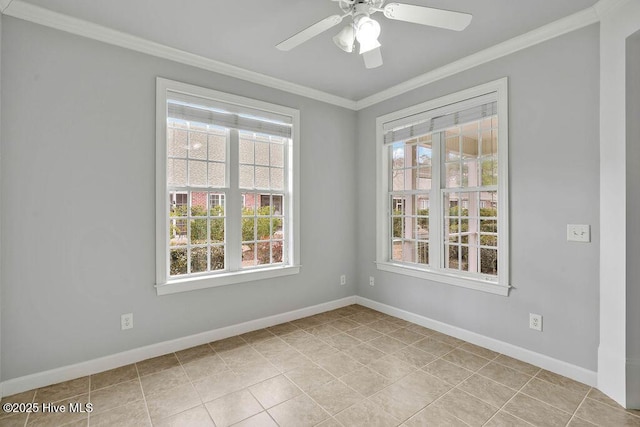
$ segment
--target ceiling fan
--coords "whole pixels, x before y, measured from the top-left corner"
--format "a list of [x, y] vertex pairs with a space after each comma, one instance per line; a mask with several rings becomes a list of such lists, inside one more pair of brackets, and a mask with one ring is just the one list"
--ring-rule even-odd
[[383, 62], [380, 49], [381, 45], [378, 40], [380, 29], [380, 24], [369, 16], [377, 12], [383, 12], [384, 16], [390, 19], [403, 21], [458, 31], [464, 30], [469, 24], [472, 18], [471, 14], [414, 5], [395, 3], [389, 3], [383, 7], [384, 0], [330, 0], [337, 3], [343, 13], [330, 16], [312, 25], [283, 41], [276, 46], [279, 50], [288, 51], [342, 22], [349, 15], [353, 21], [332, 38], [338, 47], [346, 52], [352, 52], [356, 41], [359, 45], [359, 52], [363, 57], [366, 68], [375, 68], [381, 66]]

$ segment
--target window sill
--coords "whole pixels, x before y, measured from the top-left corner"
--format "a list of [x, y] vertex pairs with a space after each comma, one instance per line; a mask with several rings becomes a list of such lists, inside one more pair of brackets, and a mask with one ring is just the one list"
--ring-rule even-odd
[[376, 262], [377, 269], [380, 270], [437, 282], [466, 288], [508, 297], [510, 286], [502, 285], [495, 281], [486, 280], [463, 277], [451, 274], [440, 272], [429, 271], [400, 264], [385, 262]]
[[156, 284], [157, 295], [165, 295], [196, 290], [260, 280], [268, 279], [290, 275], [298, 274], [300, 269], [299, 265], [294, 266], [283, 266], [235, 272], [222, 273], [212, 276], [203, 276], [170, 280], [163, 284]]

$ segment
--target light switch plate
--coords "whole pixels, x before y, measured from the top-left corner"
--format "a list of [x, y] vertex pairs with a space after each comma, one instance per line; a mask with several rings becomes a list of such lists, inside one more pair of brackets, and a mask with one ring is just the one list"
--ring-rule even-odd
[[582, 242], [590, 242], [590, 226], [582, 224], [567, 224], [567, 241]]

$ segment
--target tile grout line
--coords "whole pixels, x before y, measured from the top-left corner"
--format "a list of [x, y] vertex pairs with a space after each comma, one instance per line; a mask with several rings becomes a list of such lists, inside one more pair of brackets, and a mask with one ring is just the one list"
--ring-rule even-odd
[[569, 426], [573, 420], [575, 418], [582, 419], [576, 416], [579, 409], [586, 400], [593, 387], [591, 387], [587, 392], [583, 398], [578, 406], [577, 406], [568, 422], [567, 422], [566, 426]]
[[150, 413], [147, 401], [145, 392], [143, 386], [142, 388], [142, 383], [141, 378], [137, 364], [138, 363], [134, 363], [134, 368], [135, 366], [138, 381], [142, 394], [144, 404], [147, 416], [150, 426], [154, 426], [150, 416]]
[[[487, 423], [496, 416], [499, 412], [503, 411], [508, 414], [528, 424], [531, 424], [517, 416], [505, 410], [505, 407], [524, 389], [533, 379], [541, 369], [540, 367], [537, 373], [530, 377], [529, 380], [518, 389], [514, 395], [505, 402], [498, 410], [487, 422]], [[508, 387], [509, 388], [513, 390], [515, 389]]]
[[[24, 427], [27, 427], [30, 416], [31, 418], [31, 413], [28, 413], [26, 418], [25, 420]], [[35, 403], [35, 400], [37, 396], [37, 390], [38, 389], [34, 390], [34, 394], [32, 398], [32, 404]]]
[[588, 399], [604, 405], [608, 407], [618, 411], [622, 411], [629, 415], [633, 416], [637, 418], [640, 418], [640, 413], [636, 414], [629, 412], [630, 410], [625, 408], [621, 406], [616, 403], [617, 407], [611, 404], [588, 396], [591, 391], [592, 390], [596, 390], [601, 391], [595, 387], [591, 387], [590, 391], [589, 392], [586, 397]]
[[[442, 399], [447, 395], [454, 389], [457, 387], [453, 386], [452, 387], [440, 396], [431, 402], [426, 405], [416, 412], [410, 416], [407, 420], [411, 418], [423, 410], [434, 405]], [[449, 411], [445, 410], [445, 412], [461, 422], [466, 425], [469, 426], [469, 424], [465, 421], [450, 413]], [[451, 383], [446, 383], [449, 384]]]
[[[182, 361], [175, 352], [173, 353], [177, 360], [184, 374], [192, 388], [198, 397], [200, 401], [200, 405], [205, 409], [209, 418], [215, 426], [215, 422], [213, 420], [211, 415], [206, 407], [200, 394], [197, 390], [191, 378], [187, 373], [185, 369]], [[164, 419], [183, 413], [194, 408], [187, 408], [185, 410], [169, 416]], [[210, 343], [205, 343], [214, 353], [214, 355], [218, 355], [212, 347], [211, 347]], [[198, 359], [193, 359], [196, 360]]]
[[[263, 379], [264, 380], [257, 382], [259, 383], [252, 384], [243, 388], [243, 390], [246, 389], [249, 393], [258, 403], [262, 407], [264, 411], [260, 412], [265, 412], [274, 423], [279, 426], [279, 425], [268, 410], [251, 391], [250, 388], [255, 385], [260, 384], [277, 377], [281, 375], [284, 376], [285, 373], [280, 371], [280, 369], [276, 366], [264, 355], [257, 350], [255, 348], [251, 343], [244, 338], [238, 335], [247, 345], [255, 351], [262, 357], [272, 366], [280, 373], [275, 376]], [[291, 346], [279, 336], [273, 334], [274, 338], [277, 338], [293, 349], [297, 351], [298, 350]], [[239, 423], [258, 414], [253, 414], [251, 416], [237, 422]], [[298, 396], [295, 397], [288, 399], [281, 403], [287, 402]], [[268, 330], [266, 327], [262, 329]], [[298, 352], [303, 356], [303, 353]], [[274, 407], [276, 406], [278, 405], [274, 405]], [[297, 329], [300, 330], [302, 329]], [[286, 335], [288, 334], [283, 334]], [[238, 423], [233, 423], [236, 424]]]

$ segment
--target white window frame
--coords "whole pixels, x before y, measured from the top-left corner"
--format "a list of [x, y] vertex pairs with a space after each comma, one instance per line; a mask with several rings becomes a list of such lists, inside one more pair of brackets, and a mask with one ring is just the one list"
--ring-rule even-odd
[[[505, 296], [509, 295], [509, 233], [508, 171], [508, 82], [507, 77], [381, 116], [376, 119], [376, 159], [377, 165], [376, 188], [376, 267], [380, 270]], [[439, 114], [448, 114], [460, 110], [461, 103], [491, 93], [497, 94], [498, 130], [498, 241], [498, 263], [499, 269], [497, 278], [479, 274], [457, 273], [443, 267], [443, 252], [442, 231], [444, 224], [441, 209], [441, 188], [437, 188], [438, 196], [437, 200], [431, 200], [430, 219], [434, 210], [435, 223], [431, 222], [430, 229], [434, 231], [434, 236], [430, 240], [430, 254], [435, 253], [435, 257], [430, 260], [432, 265], [408, 265], [391, 261], [390, 250], [390, 234], [389, 177], [388, 146], [384, 144], [384, 124], [406, 118], [407, 125], [416, 119], [411, 117], [437, 110]], [[442, 159], [434, 157], [433, 164], [442, 164]]]
[[[162, 295], [252, 281], [268, 279], [289, 275], [298, 274], [300, 269], [300, 260], [299, 153], [299, 143], [300, 115], [299, 110], [166, 79], [158, 77], [156, 81], [156, 286], [157, 294]], [[206, 275], [170, 277], [168, 261], [169, 256], [169, 195], [167, 177], [167, 95], [169, 91], [207, 99], [250, 109], [274, 113], [291, 117], [292, 125], [291, 143], [286, 147], [288, 160], [286, 164], [285, 191], [287, 202], [283, 208], [287, 210], [286, 233], [287, 237], [286, 253], [282, 256], [287, 260], [281, 264], [235, 271], [213, 272]], [[241, 236], [240, 193], [238, 171], [238, 149], [230, 147], [228, 142], [227, 151], [227, 192], [236, 193], [238, 208], [237, 219], [231, 221], [234, 209], [229, 209], [232, 201], [225, 198], [225, 205], [227, 210], [226, 243], [237, 237], [240, 242]], [[227, 256], [241, 256], [241, 254], [231, 255], [227, 246]]]

